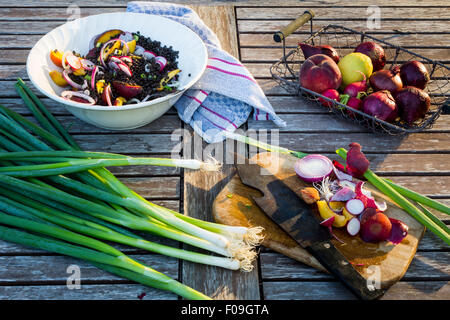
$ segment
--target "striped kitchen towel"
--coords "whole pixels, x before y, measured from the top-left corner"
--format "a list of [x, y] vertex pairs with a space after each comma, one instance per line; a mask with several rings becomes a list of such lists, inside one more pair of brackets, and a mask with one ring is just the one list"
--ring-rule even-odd
[[160, 15], [183, 24], [198, 34], [207, 47], [209, 57], [206, 70], [203, 75], [177, 102], [175, 106], [181, 119], [188, 124], [208, 143], [218, 142], [225, 139], [224, 131], [232, 132], [245, 123], [252, 111], [254, 120], [272, 120], [277, 126], [286, 126], [285, 122], [275, 114], [273, 108], [260, 87], [245, 66], [238, 60], [223, 50], [217, 37], [203, 22], [193, 10], [185, 6], [170, 3], [134, 1], [127, 4], [127, 12], [134, 12]]

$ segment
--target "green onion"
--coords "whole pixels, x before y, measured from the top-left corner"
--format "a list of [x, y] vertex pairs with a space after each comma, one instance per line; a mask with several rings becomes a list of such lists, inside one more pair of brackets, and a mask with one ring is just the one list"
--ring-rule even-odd
[[174, 167], [179, 167], [205, 171], [218, 171], [219, 167], [218, 164], [212, 163], [207, 163], [196, 160], [160, 158], [138, 158], [126, 157], [128, 158], [116, 159], [80, 159], [48, 164], [28, 165], [5, 167], [0, 167], [0, 173], [17, 177], [34, 177], [65, 174], [72, 173], [109, 166], [147, 165], [152, 165]]
[[55, 224], [78, 233], [108, 241], [112, 241], [157, 253], [189, 261], [194, 262], [217, 266], [234, 270], [238, 270], [240, 267], [239, 261], [226, 258], [216, 257], [180, 249], [156, 243], [140, 238], [138, 239], [118, 233], [101, 225], [78, 218], [71, 215], [48, 207], [35, 201], [28, 199], [27, 205], [16, 202], [13, 199], [22, 197], [14, 192], [5, 192], [0, 189], [0, 193], [5, 194], [11, 198], [0, 196], [0, 209], [10, 214], [23, 216], [29, 214], [33, 216]]
[[[194, 290], [165, 275], [135, 261], [118, 251], [119, 255], [111, 255], [106, 253], [42, 236], [28, 233], [18, 230], [0, 226], [0, 239], [10, 242], [78, 258], [92, 262], [108, 271], [115, 273], [127, 274], [127, 277], [133, 280], [135, 279], [134, 273], [140, 276], [135, 280], [138, 282], [144, 282], [148, 285], [165, 290], [171, 291], [187, 299], [211, 299], [201, 293]], [[67, 235], [62, 234], [66, 232], [64, 229], [58, 230], [50, 228], [46, 225], [41, 223], [31, 223], [23, 219], [10, 216], [0, 213], [0, 222], [31, 230], [45, 231], [47, 233], [73, 240], [71, 236], [75, 237], [73, 233], [67, 233]]]

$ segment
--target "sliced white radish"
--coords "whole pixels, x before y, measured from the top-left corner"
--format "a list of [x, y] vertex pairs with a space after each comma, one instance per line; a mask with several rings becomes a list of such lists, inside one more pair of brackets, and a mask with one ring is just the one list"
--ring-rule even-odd
[[111, 56], [110, 59], [110, 61], [117, 63], [117, 64], [122, 63], [122, 61], [119, 57], [115, 56]]
[[136, 47], [134, 53], [136, 55], [142, 56], [144, 54], [145, 50], [142, 46], [136, 45]]
[[354, 215], [358, 215], [362, 213], [364, 211], [365, 207], [363, 202], [359, 199], [352, 199], [346, 202], [346, 209], [350, 214]]
[[358, 218], [353, 218], [349, 220], [346, 227], [347, 228], [347, 232], [352, 236], [354, 236], [359, 233], [361, 226], [361, 224]]
[[321, 223], [320, 221], [320, 225], [330, 228], [331, 228], [335, 219], [335, 216], [333, 216], [329, 218], [324, 220]]
[[161, 56], [157, 56], [156, 58], [155, 56], [155, 60], [160, 66], [160, 71], [162, 71], [165, 67], [167, 65], [167, 61], [166, 58], [165, 58]]
[[72, 54], [68, 54], [66, 58], [67, 63], [74, 71], [79, 69], [82, 68], [82, 64], [81, 63], [80, 58]]
[[143, 57], [147, 60], [150, 60], [156, 57], [156, 54], [150, 51], [147, 50], [142, 53]]
[[132, 72], [130, 68], [126, 64], [122, 62], [123, 63], [118, 64], [119, 69], [123, 72], [129, 77], [133, 76], [132, 75]]
[[133, 64], [131, 63], [133, 62], [131, 57], [129, 56], [124, 56], [120, 57], [120, 60], [125, 63], [129, 64]]
[[383, 212], [387, 210], [387, 206], [386, 202], [382, 201], [384, 202], [381, 202], [375, 201], [375, 203], [378, 209], [379, 210]]

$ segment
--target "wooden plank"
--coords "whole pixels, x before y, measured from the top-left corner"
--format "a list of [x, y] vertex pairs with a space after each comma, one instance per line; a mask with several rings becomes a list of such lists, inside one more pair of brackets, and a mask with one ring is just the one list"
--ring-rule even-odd
[[[333, 276], [327, 273], [321, 272], [278, 253], [263, 253], [260, 255], [261, 269], [261, 274], [263, 281], [268, 280], [294, 280], [298, 281], [311, 280], [333, 280]], [[436, 281], [437, 280], [446, 280], [450, 279], [450, 268], [448, 264], [450, 257], [450, 252], [417, 252], [408, 269], [401, 281], [416, 280], [424, 279]]]
[[0, 286], [0, 299], [5, 300], [101, 300], [136, 300], [140, 299], [163, 300], [177, 300], [178, 296], [169, 292], [164, 291], [137, 284], [116, 284], [82, 284], [81, 289], [77, 290], [75, 289], [69, 290], [66, 285], [42, 285]]
[[[241, 48], [241, 57], [242, 61], [254, 61], [258, 60], [267, 61], [276, 61], [282, 58], [282, 50], [279, 48]], [[428, 48], [424, 49], [418, 48], [413, 50], [415, 53], [425, 57], [431, 59], [439, 61], [449, 61], [450, 54], [450, 50], [449, 46], [444, 48]], [[345, 54], [353, 52], [354, 49], [342, 49], [338, 51], [340, 51], [342, 56], [346, 55]], [[394, 55], [387, 51], [386, 50], [386, 54], [388, 61], [392, 61]], [[406, 60], [410, 55], [405, 55], [400, 57], [399, 60]], [[5, 53], [7, 54], [7, 50]]]
[[[217, 299], [260, 299], [259, 295], [258, 276], [256, 267], [252, 272], [234, 272], [217, 268], [195, 264], [187, 262], [182, 262], [182, 279], [185, 279], [187, 285], [197, 289]], [[224, 166], [223, 171], [216, 173], [205, 173], [197, 171], [185, 170], [184, 175], [184, 214], [205, 220], [212, 221], [212, 214], [211, 210], [213, 201], [225, 182], [232, 175], [232, 170], [231, 166]], [[238, 53], [234, 13], [233, 7], [223, 7], [227, 14], [221, 15], [222, 19], [216, 19], [216, 17], [208, 14], [208, 10], [202, 10], [198, 11], [199, 15], [205, 22], [217, 35], [223, 45], [229, 45], [228, 52], [237, 57]], [[184, 150], [186, 158], [199, 158], [195, 156], [195, 148], [190, 148], [186, 147]], [[201, 141], [197, 134], [191, 141]]]
[[[449, 152], [450, 133], [418, 133], [403, 137], [399, 136], [390, 136], [385, 134], [363, 133], [350, 133], [343, 135], [338, 135], [331, 133], [300, 133], [296, 135], [280, 133], [279, 138], [280, 145], [292, 150], [296, 150], [309, 153], [313, 152], [318, 153], [332, 153], [338, 148], [347, 146], [353, 142], [358, 142], [363, 146], [365, 152], [374, 153], [416, 153], [427, 152], [438, 153]], [[268, 137], [269, 143], [272, 139]]]
[[93, 135], [73, 135], [74, 138], [83, 150], [88, 151], [103, 151], [115, 153], [120, 153], [127, 149], [127, 153], [140, 154], [164, 154], [171, 153], [178, 143], [178, 141], [172, 141], [170, 135], [164, 134], [154, 134], [150, 135], [144, 134], [136, 134], [130, 135], [126, 134], [122, 135], [118, 134], [114, 135], [108, 134], [97, 134]]
[[[320, 281], [316, 282], [283, 282], [275, 281], [273, 282], [264, 282], [264, 299], [271, 300], [352, 300], [356, 299], [341, 283], [337, 282]], [[440, 300], [446, 297], [450, 294], [450, 284], [446, 281], [420, 281], [408, 282], [400, 281], [390, 288], [382, 299], [385, 300], [416, 300], [433, 299]]]
[[[383, 30], [399, 30], [403, 32], [424, 32], [432, 30], [433, 33], [442, 32], [448, 32], [447, 23], [442, 21], [431, 20], [423, 21], [407, 20], [399, 21], [382, 20], [381, 26]], [[274, 32], [280, 30], [285, 26], [291, 22], [291, 20], [238, 20], [238, 28], [239, 32]], [[357, 21], [353, 20], [341, 20], [333, 24], [343, 25], [351, 29], [362, 31], [367, 29], [366, 18]], [[319, 28], [333, 23], [330, 21], [319, 20], [314, 22], [314, 28]]]
[[[422, 35], [417, 33], [405, 34], [395, 33], [383, 30], [377, 31], [376, 33], [368, 30], [366, 33], [378, 39], [407, 48], [440, 47], [444, 47], [449, 45], [448, 37], [446, 37], [441, 34], [432, 34]], [[240, 32], [239, 37], [241, 47], [248, 47], [252, 46], [265, 47], [271, 47], [282, 48], [282, 44], [274, 42], [272, 33], [248, 33]], [[306, 40], [310, 35], [310, 30], [305, 28], [306, 29], [301, 29], [286, 38], [286, 47], [291, 48], [297, 46], [298, 42]], [[347, 34], [337, 35], [340, 39], [348, 35]]]
[[[17, 283], [26, 283], [31, 285], [38, 283], [66, 283], [68, 275], [67, 270], [68, 266], [73, 265], [77, 265], [80, 269], [80, 278], [81, 284], [84, 282], [110, 282], [124, 279], [99, 269], [87, 262], [67, 256], [53, 255], [55, 256], [45, 255], [43, 256], [0, 256], [1, 263], [0, 272], [0, 286], [11, 285]], [[129, 257], [160, 272], [165, 274], [170, 277], [174, 278], [178, 278], [178, 259], [155, 254], [147, 254], [143, 255], [130, 255]], [[33, 266], [33, 272], [26, 272], [29, 266]]]
[[[186, 280], [186, 284], [210, 295], [217, 299], [239, 299], [251, 300], [260, 299], [257, 270], [256, 268], [251, 272], [235, 272], [214, 267], [199, 265], [187, 262], [182, 262], [182, 278]], [[197, 171], [185, 170], [184, 179], [184, 214], [209, 221], [213, 221], [212, 214], [212, 204], [216, 196], [227, 182], [235, 173], [235, 169], [230, 165], [224, 165], [222, 172], [212, 173], [202, 173]], [[195, 149], [193, 147], [184, 149], [186, 150]], [[187, 156], [192, 157], [191, 152]]]
[[[18, 8], [11, 7], [7, 8], [3, 8], [0, 14], [0, 20], [66, 20], [72, 17], [74, 10], [69, 7], [31, 8]], [[238, 19], [262, 19], [266, 20], [295, 19], [304, 12], [307, 8], [303, 6], [298, 6], [287, 9], [278, 7], [262, 7], [257, 10], [247, 7], [237, 7], [236, 13]], [[439, 7], [423, 8], [420, 11], [413, 7], [400, 7], [396, 8], [381, 8], [381, 14], [383, 19], [398, 19], [402, 17], [409, 19], [422, 19], [425, 17], [435, 17], [441, 19], [446, 18], [450, 19], [450, 15], [446, 12], [445, 7]], [[333, 20], [339, 18], [346, 18], [363, 17], [367, 16], [366, 11], [360, 7], [343, 8], [333, 7], [319, 7], [314, 10], [316, 15], [315, 19], [324, 19]], [[94, 7], [82, 7], [75, 13], [79, 13], [80, 17], [111, 12], [124, 12], [125, 6], [123, 7], [110, 7], [106, 8]], [[200, 6], [190, 6], [196, 9]], [[218, 6], [210, 10], [216, 10]]]
[[[249, 120], [249, 129], [258, 130], [265, 129], [269, 130], [278, 129], [282, 132], [315, 132], [320, 131], [324, 132], [329, 131], [340, 132], [369, 132], [370, 130], [353, 121], [343, 118], [332, 113], [328, 113], [324, 114], [283, 114], [279, 116], [287, 123], [287, 126], [280, 128], [271, 122]], [[450, 127], [450, 116], [444, 115], [437, 119], [433, 128], [427, 131], [447, 131]], [[317, 108], [319, 112], [321, 107], [319, 104]]]
[[[134, 129], [120, 131], [121, 134], [136, 133], [142, 134], [144, 133], [151, 134], [155, 133], [162, 134], [160, 133], [170, 134], [176, 130], [181, 128], [181, 121], [178, 116], [174, 115], [164, 115], [156, 121], [150, 123], [144, 126]], [[57, 120], [66, 128], [68, 128], [68, 132], [71, 134], [94, 134], [98, 133], [102, 134], [109, 133], [117, 133], [117, 131], [104, 129], [88, 124], [79, 119], [72, 116], [56, 116]], [[32, 117], [26, 117], [33, 122], [38, 122]]]
[[[238, 19], [253, 19], [276, 20], [294, 20], [309, 8], [303, 5], [296, 7], [284, 8], [275, 6], [258, 8], [258, 10], [248, 7], [236, 7], [236, 14]], [[382, 19], [400, 19], [404, 18], [409, 19], [450, 19], [450, 13], [443, 7], [429, 7], [418, 10], [417, 7], [392, 7], [386, 8], [380, 7], [380, 11]], [[365, 9], [360, 7], [360, 1], [354, 3], [354, 7], [347, 7], [343, 8], [338, 5], [326, 7], [318, 7], [313, 9], [315, 14], [315, 19], [339, 20], [344, 19], [364, 18], [369, 16]]]
[[121, 181], [130, 188], [145, 198], [152, 199], [178, 199], [180, 196], [180, 190], [179, 186], [180, 182], [180, 177], [149, 177], [145, 178], [139, 177], [133, 177], [131, 178], [121, 178]]

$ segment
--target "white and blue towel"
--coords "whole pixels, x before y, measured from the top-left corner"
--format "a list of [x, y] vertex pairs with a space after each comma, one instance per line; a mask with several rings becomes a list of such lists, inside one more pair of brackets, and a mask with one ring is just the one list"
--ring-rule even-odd
[[183, 24], [198, 34], [205, 44], [208, 52], [208, 61], [206, 69], [203, 75], [177, 102], [175, 106], [181, 119], [188, 124], [208, 143], [220, 142], [225, 139], [224, 131], [232, 132], [245, 123], [253, 110], [253, 119], [258, 120], [272, 120], [277, 126], [286, 126], [285, 122], [276, 115], [270, 103], [252, 75], [240, 61], [223, 50], [217, 37], [203, 22], [193, 10], [185, 6], [170, 3], [134, 1], [127, 4], [127, 12], [135, 12], [160, 15]]

